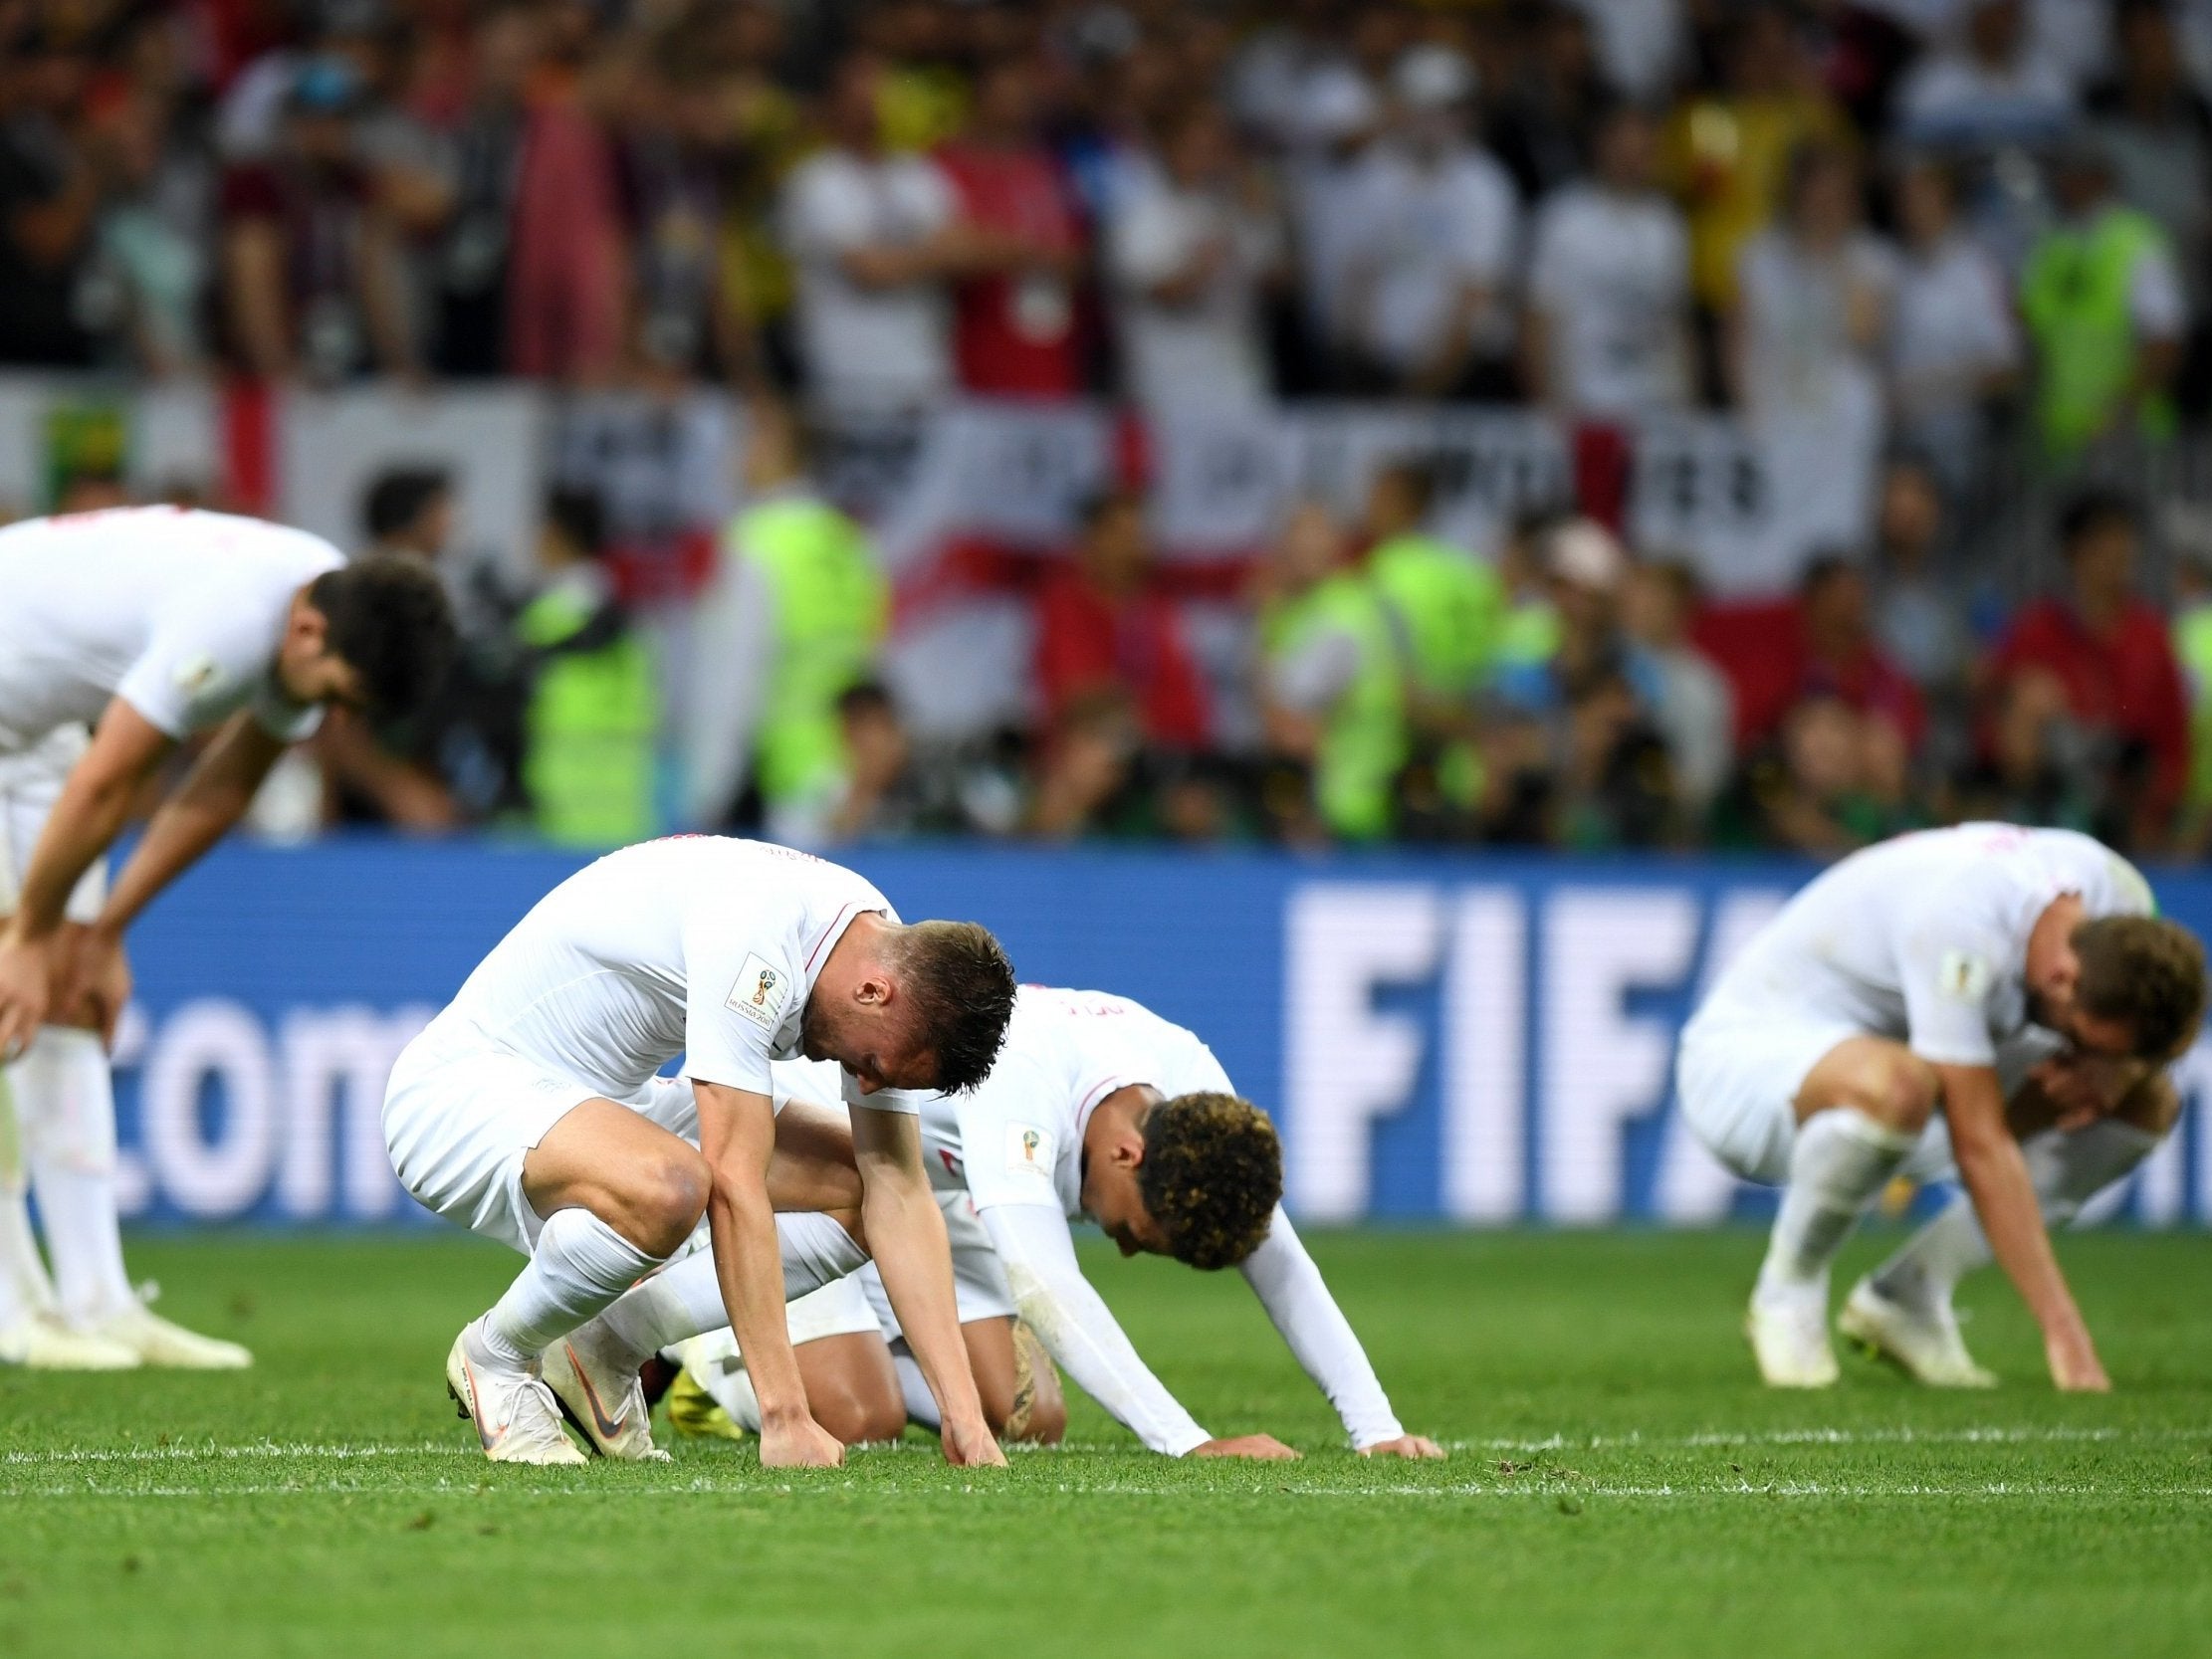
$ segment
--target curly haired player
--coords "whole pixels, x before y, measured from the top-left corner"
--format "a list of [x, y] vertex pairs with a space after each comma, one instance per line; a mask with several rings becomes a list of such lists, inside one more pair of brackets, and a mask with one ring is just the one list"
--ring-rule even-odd
[[[1236, 1094], [1218, 1062], [1199, 1037], [1125, 997], [1024, 985], [998, 1062], [978, 1090], [923, 1103], [922, 1137], [952, 1243], [959, 1316], [988, 1419], [1007, 1439], [1058, 1440], [1066, 1418], [1049, 1357], [1152, 1449], [1166, 1454], [1281, 1458], [1298, 1455], [1267, 1434], [1217, 1439], [1152, 1374], [1077, 1264], [1069, 1219], [1093, 1219], [1127, 1255], [1167, 1255], [1206, 1271], [1237, 1267], [1308, 1373], [1335, 1406], [1360, 1452], [1435, 1459], [1441, 1448], [1402, 1429], [1359, 1343], [1281, 1208], [1281, 1147], [1268, 1117]], [[875, 1273], [866, 1268], [790, 1307], [791, 1332], [810, 1399], [848, 1442], [894, 1437], [910, 1419], [932, 1424], [935, 1410]], [[726, 1333], [685, 1347], [692, 1409], [672, 1398], [679, 1424], [699, 1418], [699, 1387], [750, 1427], [751, 1390]], [[776, 1097], [786, 1120], [834, 1097], [835, 1079], [826, 1069], [795, 1063], [775, 1066]]]

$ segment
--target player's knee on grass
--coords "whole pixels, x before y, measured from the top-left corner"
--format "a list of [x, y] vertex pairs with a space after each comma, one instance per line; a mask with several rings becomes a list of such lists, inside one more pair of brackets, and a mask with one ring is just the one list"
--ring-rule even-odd
[[985, 1416], [995, 1435], [1010, 1441], [1054, 1445], [1064, 1436], [1066, 1421], [1065, 1402], [1053, 1364], [1037, 1339], [1009, 1318], [991, 1318], [965, 1322], [962, 1329]]
[[847, 1447], [898, 1440], [907, 1425], [907, 1410], [887, 1348], [879, 1337], [831, 1337], [800, 1345], [795, 1350], [811, 1414], [824, 1430]]
[[1798, 1103], [1800, 1121], [1822, 1111], [1844, 1106], [1852, 1107], [1894, 1133], [1913, 1135], [1923, 1130], [1937, 1106], [1940, 1090], [1933, 1068], [1900, 1044], [1882, 1039], [1861, 1037], [1840, 1045], [1816, 1065], [1800, 1092]]

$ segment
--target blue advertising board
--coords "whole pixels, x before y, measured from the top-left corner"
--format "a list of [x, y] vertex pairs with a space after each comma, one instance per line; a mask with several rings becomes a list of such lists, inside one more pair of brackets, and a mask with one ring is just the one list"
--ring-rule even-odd
[[[1718, 965], [1812, 871], [1799, 864], [1651, 859], [1070, 850], [965, 845], [856, 849], [845, 856], [910, 916], [975, 918], [996, 930], [1025, 979], [1127, 993], [1204, 1035], [1239, 1086], [1283, 1126], [1289, 1203], [1308, 1220], [1698, 1224], [1760, 1206], [1687, 1136], [1670, 1099], [1671, 1052], [1678, 1028]], [[570, 854], [493, 844], [339, 839], [299, 847], [226, 844], [158, 903], [131, 937], [139, 992], [116, 1045], [126, 1210], [144, 1220], [412, 1226], [426, 1220], [391, 1178], [377, 1119], [390, 1061], [516, 919], [582, 861]], [[2123, 1202], [2146, 1225], [2212, 1219], [2212, 1140], [2195, 1105], [2181, 1131], [2138, 1174]], [[2212, 877], [2173, 874], [2157, 879], [2162, 907], [2202, 932], [2212, 930]], [[2199, 1048], [2180, 1068], [2192, 1096], [2212, 1082], [2212, 1048]]]

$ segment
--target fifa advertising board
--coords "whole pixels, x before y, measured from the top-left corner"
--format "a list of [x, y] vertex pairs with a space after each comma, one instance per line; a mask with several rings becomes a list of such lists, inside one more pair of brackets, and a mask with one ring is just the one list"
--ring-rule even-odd
[[[1678, 1029], [1719, 967], [1813, 870], [1786, 863], [1403, 854], [1306, 858], [1257, 852], [1059, 851], [979, 846], [860, 849], [845, 855], [910, 917], [976, 918], [999, 933], [1023, 979], [1127, 993], [1202, 1034], [1237, 1084], [1282, 1126], [1289, 1205], [1309, 1222], [1702, 1224], [1759, 1212], [1770, 1200], [1720, 1170], [1686, 1131], [1671, 1097], [1671, 1057]], [[300, 847], [226, 845], [154, 907], [132, 937], [138, 996], [119, 1032], [115, 1054], [126, 1209], [146, 1221], [400, 1226], [424, 1222], [387, 1166], [377, 1114], [391, 1061], [509, 927], [581, 861], [542, 849], [341, 839]], [[2189, 1118], [2111, 1207], [2146, 1226], [2212, 1220], [2212, 1143], [2201, 1099], [2212, 1087], [2212, 1046], [2182, 1062]], [[2212, 931], [2212, 877], [2155, 875], [2162, 908], [2201, 932]]]

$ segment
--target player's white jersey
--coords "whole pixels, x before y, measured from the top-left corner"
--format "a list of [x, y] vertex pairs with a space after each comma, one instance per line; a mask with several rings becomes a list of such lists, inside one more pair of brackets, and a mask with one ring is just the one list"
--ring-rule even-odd
[[1962, 1066], [1993, 1066], [2000, 1047], [2030, 1022], [2024, 974], [2028, 936], [2043, 911], [2062, 894], [2078, 895], [2089, 918], [2152, 912], [2149, 885], [2126, 861], [2085, 834], [1983, 823], [1905, 835], [1854, 854], [1834, 866], [1794, 897], [1721, 974], [1703, 1008], [1740, 1018], [1766, 1010], [1795, 1019], [1825, 1018], [1903, 1042], [1930, 1062]]
[[[618, 1100], [630, 1099], [667, 1062], [681, 1053], [689, 1078], [751, 1092], [771, 1093], [770, 1063], [799, 1053], [801, 1013], [823, 964], [855, 917], [871, 912], [897, 919], [883, 895], [855, 873], [809, 855], [767, 843], [710, 836], [677, 836], [636, 845], [599, 859], [550, 892], [482, 961], [435, 1023], [444, 1037], [468, 1037]], [[866, 1099], [869, 1106], [912, 1111], [915, 1099], [888, 1089]], [[845, 1098], [860, 1102], [855, 1083]]]
[[[1196, 1034], [1163, 1018], [1132, 999], [1098, 992], [1027, 985], [1020, 986], [1001, 1052], [984, 1084], [964, 1095], [929, 1094], [921, 1100], [921, 1128], [932, 1180], [941, 1191], [967, 1193], [978, 1210], [996, 1205], [1047, 1206], [1070, 1218], [1081, 1216], [1082, 1138], [1096, 1106], [1120, 1089], [1144, 1084], [1171, 1098], [1193, 1092], [1229, 1090], [1228, 1080], [1211, 1050]], [[830, 1085], [827, 1070], [800, 1063], [775, 1066], [776, 1098], [825, 1099]]]
[[0, 754], [24, 751], [68, 723], [96, 724], [111, 698], [119, 696], [156, 727], [174, 738], [211, 728], [249, 705], [271, 734], [291, 741], [313, 732], [322, 711], [286, 699], [271, 675], [292, 600], [302, 587], [345, 562], [336, 547], [303, 530], [238, 517], [155, 506], [33, 519], [0, 530]]

